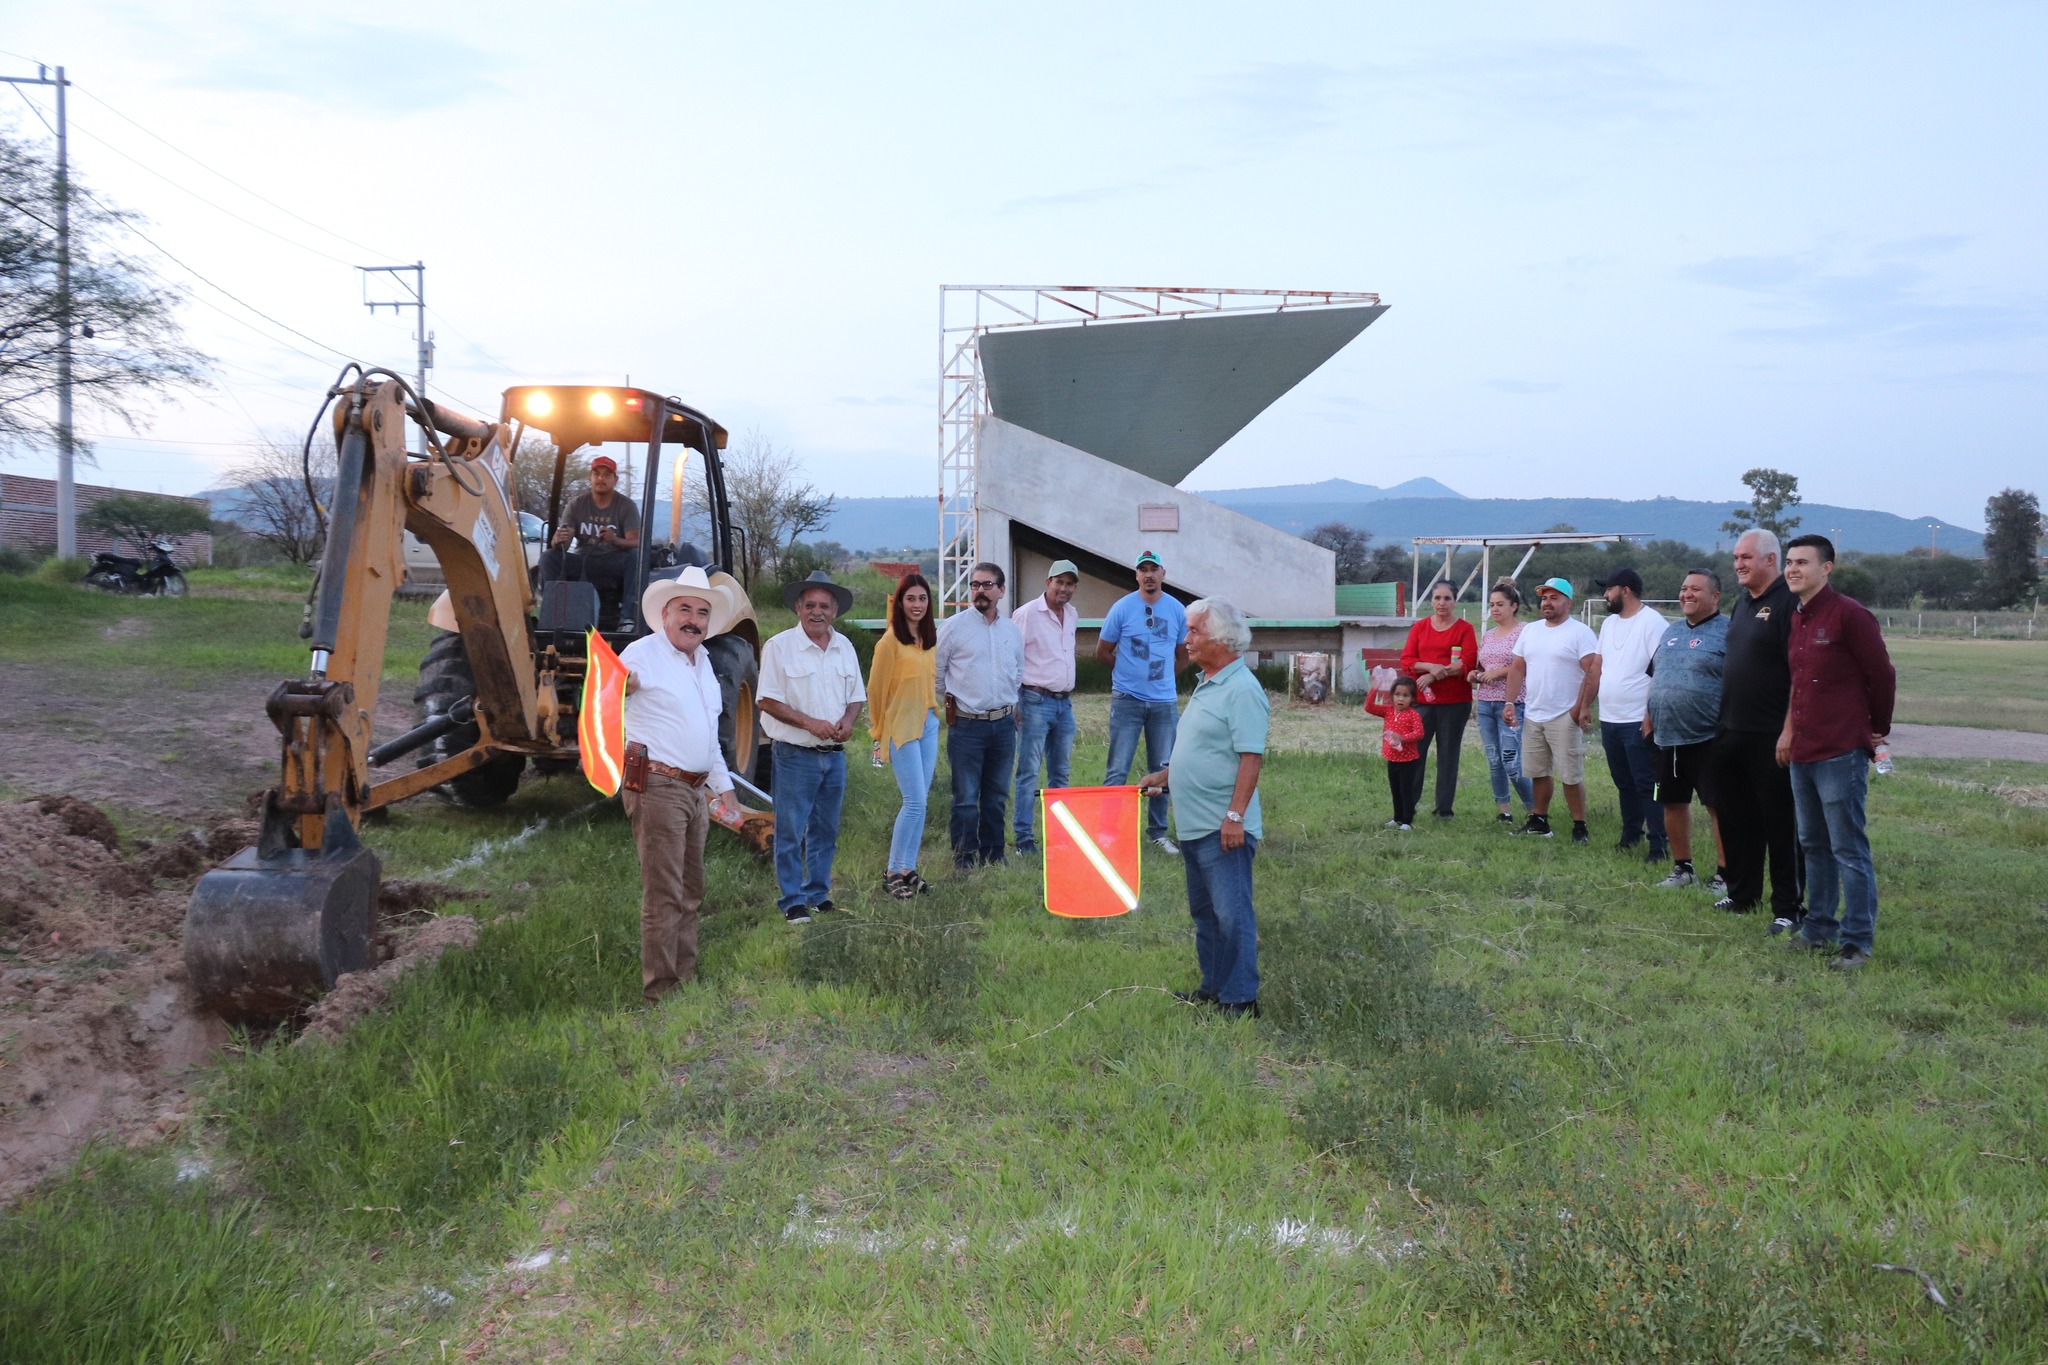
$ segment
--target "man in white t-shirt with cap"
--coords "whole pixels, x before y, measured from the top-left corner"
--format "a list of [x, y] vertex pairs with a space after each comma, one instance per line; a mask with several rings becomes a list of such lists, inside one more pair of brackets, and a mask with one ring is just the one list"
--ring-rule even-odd
[[645, 745], [648, 759], [644, 791], [624, 791], [622, 800], [634, 834], [643, 885], [641, 924], [644, 998], [651, 1002], [693, 977], [698, 957], [698, 914], [705, 893], [704, 848], [713, 806], [728, 820], [738, 819], [739, 809], [717, 734], [724, 698], [704, 641], [731, 628], [734, 600], [726, 584], [709, 582], [703, 569], [691, 567], [675, 579], [649, 583], [641, 599], [643, 618], [657, 630], [627, 646], [618, 657], [628, 671], [623, 721], [626, 743]]
[[1573, 821], [1572, 840], [1579, 845], [1591, 842], [1585, 819], [1583, 730], [1590, 722], [1592, 704], [1598, 690], [1601, 664], [1598, 637], [1570, 614], [1575, 590], [1567, 579], [1551, 578], [1538, 586], [1539, 621], [1524, 629], [1517, 639], [1506, 685], [1507, 696], [1527, 694], [1521, 707], [1510, 701], [1501, 712], [1505, 724], [1522, 728], [1522, 769], [1533, 785], [1532, 813], [1517, 834], [1551, 838], [1548, 810], [1555, 784], [1562, 784]]
[[1666, 858], [1666, 838], [1655, 790], [1656, 746], [1641, 733], [1650, 691], [1649, 667], [1666, 630], [1667, 620], [1642, 602], [1643, 583], [1635, 569], [1623, 567], [1595, 581], [1604, 594], [1609, 613], [1599, 627], [1600, 664], [1598, 706], [1602, 740], [1611, 777], [1618, 793], [1622, 825], [1619, 849], [1634, 852], [1648, 839], [1646, 861], [1658, 865]]

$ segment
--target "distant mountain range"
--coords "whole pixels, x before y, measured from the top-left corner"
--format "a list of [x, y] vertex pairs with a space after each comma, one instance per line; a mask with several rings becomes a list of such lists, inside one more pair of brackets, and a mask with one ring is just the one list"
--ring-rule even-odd
[[[1421, 478], [1386, 489], [1339, 479], [1313, 484], [1198, 492], [1202, 496], [1265, 523], [1300, 534], [1332, 520], [1367, 529], [1377, 544], [1406, 544], [1414, 536], [1535, 534], [1562, 525], [1590, 534], [1610, 532], [1681, 541], [1705, 549], [1729, 546], [1731, 539], [1721, 528], [1737, 504], [1663, 498], [1636, 500], [1593, 498], [1518, 499], [1466, 497], [1432, 479]], [[1906, 517], [1886, 512], [1813, 503], [1799, 505], [1800, 529], [1831, 535], [1840, 550], [1895, 554], [1929, 543], [1931, 524], [1940, 550], [1974, 557], [1982, 555], [1982, 534], [1930, 516]], [[933, 546], [938, 537], [936, 501], [929, 497], [839, 499], [829, 524], [816, 535], [854, 549]]]

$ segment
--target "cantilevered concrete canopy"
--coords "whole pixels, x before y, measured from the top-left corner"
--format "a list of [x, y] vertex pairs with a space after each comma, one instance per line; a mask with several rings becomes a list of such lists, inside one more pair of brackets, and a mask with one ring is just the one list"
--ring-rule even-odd
[[978, 340], [990, 411], [1001, 419], [1171, 486], [1177, 484], [1248, 423], [1376, 320], [1385, 304], [1103, 324], [987, 331]]

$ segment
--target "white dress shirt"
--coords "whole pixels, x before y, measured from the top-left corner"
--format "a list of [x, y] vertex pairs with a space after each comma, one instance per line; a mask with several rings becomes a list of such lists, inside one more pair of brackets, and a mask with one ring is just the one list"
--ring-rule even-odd
[[1076, 640], [1078, 613], [1071, 603], [1057, 616], [1042, 595], [1018, 608], [1011, 616], [1023, 639], [1023, 660], [1021, 680], [1023, 684], [1059, 693], [1071, 692], [1075, 683]]
[[[763, 646], [760, 664], [758, 697], [777, 701], [806, 716], [836, 725], [850, 704], [867, 700], [858, 659], [849, 640], [833, 630], [825, 648], [813, 643], [800, 625], [776, 634]], [[816, 748], [826, 743], [799, 726], [791, 725], [764, 713], [760, 719], [765, 732], [773, 742]]]
[[999, 614], [991, 623], [972, 608], [949, 618], [939, 625], [935, 655], [935, 699], [942, 704], [949, 693], [962, 710], [983, 713], [1017, 705], [1023, 664], [1023, 641], [1015, 624]]
[[625, 699], [624, 730], [627, 741], [646, 744], [650, 759], [689, 772], [707, 773], [706, 787], [714, 795], [732, 790], [732, 781], [718, 741], [718, 726], [723, 704], [722, 693], [707, 651], [700, 645], [693, 657], [671, 645], [660, 631], [629, 644], [618, 657], [638, 679], [638, 688]]

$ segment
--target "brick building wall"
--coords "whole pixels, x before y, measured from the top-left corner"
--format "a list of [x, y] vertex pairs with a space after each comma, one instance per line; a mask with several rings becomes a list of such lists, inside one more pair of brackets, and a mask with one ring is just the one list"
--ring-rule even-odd
[[[0, 545], [35, 552], [52, 552], [57, 541], [56, 482], [52, 480], [0, 473]], [[212, 535], [203, 532], [172, 539], [174, 560], [182, 567], [212, 564]], [[136, 549], [112, 536], [79, 525], [77, 538], [80, 555], [89, 556], [102, 551], [132, 556]], [[75, 483], [75, 507], [81, 524], [87, 509], [102, 498], [139, 491]], [[183, 498], [179, 499], [205, 507], [205, 499]]]

